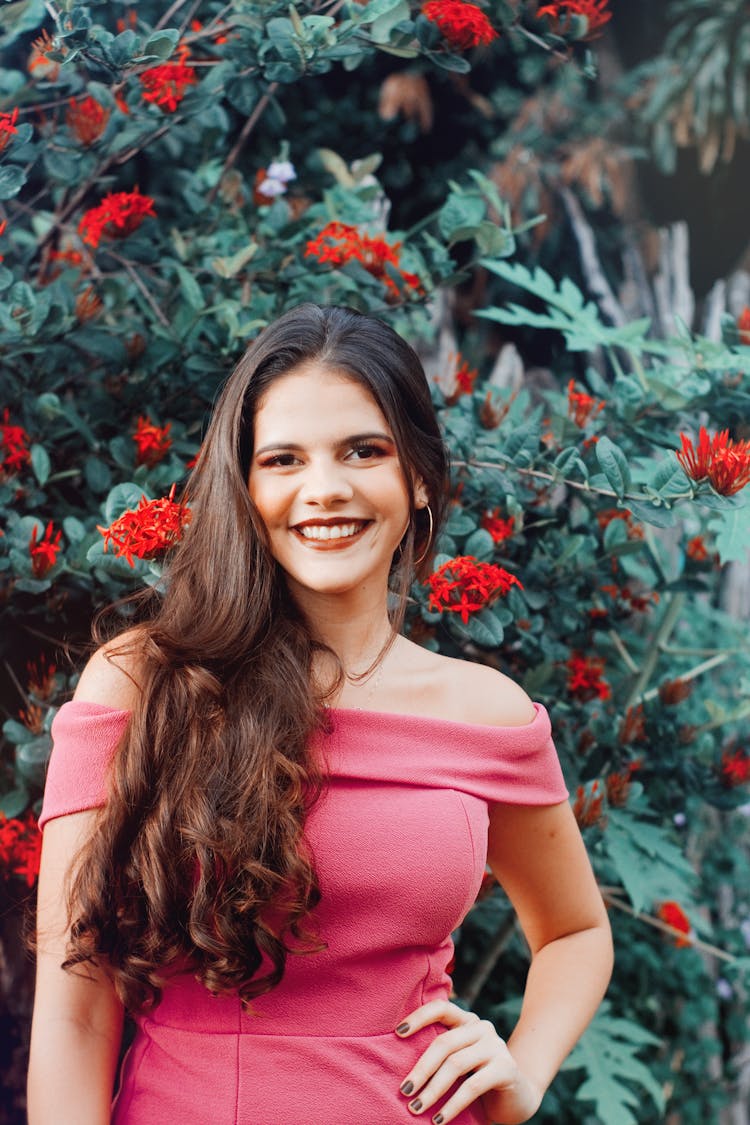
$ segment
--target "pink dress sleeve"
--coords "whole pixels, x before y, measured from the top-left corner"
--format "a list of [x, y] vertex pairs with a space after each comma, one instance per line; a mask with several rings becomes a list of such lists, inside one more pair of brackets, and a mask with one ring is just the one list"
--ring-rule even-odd
[[130, 713], [98, 704], [73, 700], [64, 704], [54, 718], [51, 729], [53, 747], [49, 762], [39, 827], [43, 828], [47, 821], [56, 817], [97, 807], [104, 804], [106, 796], [106, 773], [113, 754], [125, 731]]

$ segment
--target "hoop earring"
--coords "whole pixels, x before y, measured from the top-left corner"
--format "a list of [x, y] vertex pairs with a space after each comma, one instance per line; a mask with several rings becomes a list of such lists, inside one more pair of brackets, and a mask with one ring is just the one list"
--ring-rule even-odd
[[413, 565], [416, 567], [422, 563], [426, 557], [431, 547], [434, 533], [434, 521], [430, 506], [427, 503], [426, 510], [429, 520], [429, 532], [426, 547], [418, 559], [415, 559]]

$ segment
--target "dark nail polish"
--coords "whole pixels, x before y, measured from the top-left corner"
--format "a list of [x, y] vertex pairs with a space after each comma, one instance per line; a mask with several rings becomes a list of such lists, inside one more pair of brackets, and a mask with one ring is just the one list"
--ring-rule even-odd
[[434, 1125], [443, 1125], [444, 1119], [442, 1114], [438, 1113], [433, 1119]]
[[396, 1029], [396, 1033], [401, 1034], [405, 1034], [409, 1029], [409, 1023], [405, 1022], [399, 1025], [398, 1025]]
[[413, 1111], [418, 1112], [422, 1109], [422, 1105], [421, 1100], [416, 1099], [410, 1103], [410, 1107]]
[[413, 1092], [414, 1086], [411, 1081], [405, 1081], [400, 1088], [401, 1092], [405, 1095], [409, 1095]]

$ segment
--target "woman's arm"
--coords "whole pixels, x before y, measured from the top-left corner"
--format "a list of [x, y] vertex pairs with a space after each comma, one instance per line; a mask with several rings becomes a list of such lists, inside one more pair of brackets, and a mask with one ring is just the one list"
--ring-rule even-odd
[[[79, 851], [91, 833], [96, 812], [91, 810], [58, 817], [47, 822], [44, 832], [38, 890], [37, 927], [37, 970], [28, 1080], [28, 1125], [56, 1125], [61, 1119], [74, 1125], [104, 1125], [110, 1121], [110, 1106], [122, 1032], [123, 1008], [105, 970], [86, 963], [69, 972], [62, 969], [68, 943], [67, 874], [72, 871]], [[104, 647], [94, 654], [81, 675], [74, 699], [122, 709], [131, 709], [137, 701], [137, 659], [130, 655], [115, 655]], [[115, 647], [132, 641], [136, 634], [124, 634]]]
[[86, 964], [69, 973], [60, 967], [64, 960], [68, 934], [65, 877], [90, 830], [95, 812], [87, 811], [53, 819], [45, 826], [38, 892], [37, 971], [28, 1078], [28, 1125], [54, 1125], [63, 1119], [73, 1125], [108, 1125], [113, 1086], [122, 1032], [123, 1008], [105, 971]]
[[605, 991], [612, 968], [611, 936], [606, 913], [571, 809], [567, 803], [549, 807], [498, 805], [491, 810], [488, 861], [514, 906], [533, 954], [520, 1017], [506, 1046], [491, 1023], [447, 1001], [433, 1001], [410, 1013], [396, 1031], [405, 1037], [428, 1025], [439, 1021], [447, 1028], [424, 1052], [402, 1083], [401, 1090], [413, 1115], [430, 1115], [436, 1102], [458, 1082], [456, 1090], [432, 1120], [437, 1125], [446, 1125], [480, 1097], [488, 1121], [502, 1125], [519, 1125], [535, 1115], [547, 1087], [593, 1015]]

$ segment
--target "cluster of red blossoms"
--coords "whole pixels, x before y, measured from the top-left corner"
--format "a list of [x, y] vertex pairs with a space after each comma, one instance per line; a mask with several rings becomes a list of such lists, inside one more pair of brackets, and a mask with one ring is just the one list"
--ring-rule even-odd
[[468, 623], [469, 615], [483, 610], [498, 598], [506, 595], [512, 586], [523, 588], [519, 580], [498, 565], [478, 561], [474, 556], [460, 556], [443, 563], [424, 583], [429, 587], [429, 609], [433, 611], [459, 613], [464, 624]]
[[678, 935], [689, 935], [692, 930], [691, 923], [681, 906], [676, 901], [667, 901], [660, 904], [656, 913], [660, 920], [678, 932], [675, 938], [675, 944], [679, 947], [686, 947], [692, 944], [687, 938]]
[[744, 346], [750, 346], [750, 307], [746, 306], [743, 310], [738, 318], [736, 323], [739, 334], [740, 343]]
[[2, 152], [8, 143], [11, 137], [18, 132], [16, 125], [18, 117], [18, 107], [15, 107], [10, 113], [0, 112], [0, 152]]
[[0, 811], [0, 871], [18, 876], [25, 880], [28, 887], [33, 887], [39, 872], [42, 836], [38, 829], [36, 820], [30, 811], [23, 819], [13, 818], [9, 819]]
[[175, 485], [173, 485], [168, 496], [149, 501], [142, 496], [137, 508], [126, 511], [107, 528], [96, 526], [104, 539], [105, 552], [112, 544], [116, 557], [124, 557], [132, 568], [134, 557], [145, 559], [155, 559], [180, 540], [192, 514], [187, 505], [174, 501]]
[[102, 135], [110, 117], [110, 111], [103, 106], [90, 95], [82, 99], [71, 98], [66, 113], [66, 122], [70, 130], [83, 145], [90, 146]]
[[563, 34], [570, 28], [572, 16], [582, 16], [586, 18], [588, 26], [585, 39], [595, 38], [612, 17], [612, 13], [608, 9], [609, 0], [557, 0], [539, 7], [536, 18], [548, 18], [554, 21], [556, 34]]
[[174, 113], [187, 92], [188, 87], [197, 84], [197, 75], [194, 67], [187, 64], [188, 48], [184, 46], [177, 51], [177, 62], [167, 63], [150, 68], [140, 74], [140, 80], [143, 90], [143, 101], [155, 104], [165, 113]]
[[595, 657], [587, 657], [579, 652], [574, 652], [566, 663], [568, 674], [567, 686], [568, 691], [582, 699], [587, 700], [597, 697], [603, 701], [611, 697], [611, 687], [602, 676], [604, 669], [604, 661]]
[[103, 237], [112, 238], [123, 238], [135, 231], [147, 216], [155, 217], [154, 200], [150, 197], [143, 195], [136, 189], [132, 192], [119, 192], [109, 193], [99, 205], [86, 211], [79, 222], [78, 230], [84, 242], [94, 248], [98, 247]]
[[171, 446], [172, 441], [169, 435], [171, 424], [167, 423], [164, 427], [160, 427], [152, 422], [148, 417], [139, 416], [136, 428], [132, 436], [136, 447], [136, 465], [145, 465], [150, 468], [154, 466], [164, 458]]
[[710, 437], [704, 426], [700, 426], [697, 448], [686, 434], [680, 433], [682, 449], [676, 452], [677, 458], [688, 477], [697, 482], [707, 480], [716, 492], [722, 495], [732, 495], [740, 491], [750, 480], [750, 441], [729, 441], [728, 430], [723, 430]]
[[575, 383], [572, 378], [568, 384], [567, 390], [568, 396], [568, 414], [579, 427], [584, 427], [590, 418], [600, 412], [605, 407], [605, 402], [594, 398], [586, 393], [575, 391]]
[[47, 525], [42, 538], [38, 539], [37, 526], [33, 528], [29, 543], [29, 555], [31, 559], [33, 573], [36, 578], [44, 578], [55, 565], [59, 551], [62, 534], [60, 530], [53, 534], [53, 524], [51, 520]]
[[727, 751], [722, 755], [721, 778], [728, 787], [735, 787], [750, 781], [750, 755], [744, 749], [738, 749], [732, 752]]
[[336, 221], [327, 224], [313, 240], [308, 241], [305, 251], [305, 257], [315, 257], [319, 263], [340, 267], [350, 261], [357, 261], [373, 276], [384, 283], [392, 298], [399, 299], [401, 294], [394, 278], [387, 270], [388, 265], [399, 274], [404, 284], [416, 290], [422, 290], [418, 275], [404, 272], [399, 266], [400, 243], [389, 244], [382, 238], [374, 238], [360, 232], [355, 226]]
[[514, 517], [504, 519], [499, 516], [499, 509], [495, 508], [493, 511], [484, 513], [480, 525], [483, 529], [487, 530], [496, 544], [504, 541], [512, 536], [514, 527]]
[[11, 425], [9, 419], [9, 412], [7, 408], [3, 411], [3, 419], [0, 423], [0, 475], [17, 473], [30, 461], [29, 442], [29, 436], [21, 426]]
[[497, 38], [498, 34], [481, 8], [464, 0], [430, 0], [422, 6], [422, 13], [429, 20], [437, 25], [441, 33], [451, 46], [459, 51], [482, 45], [487, 45]]

